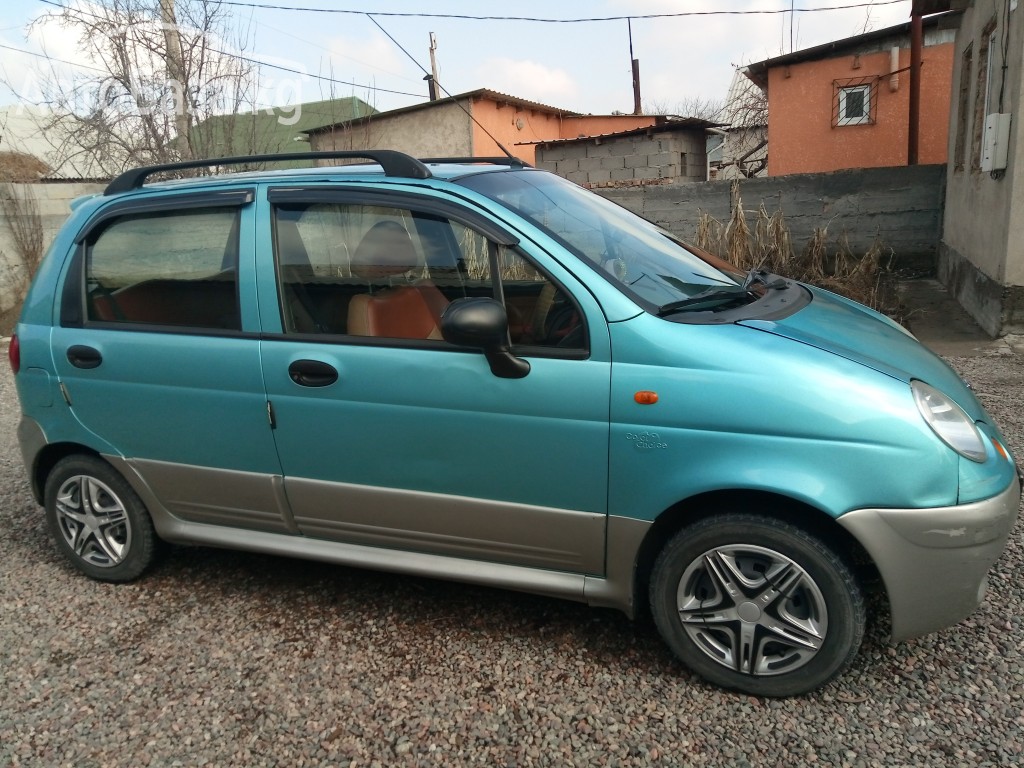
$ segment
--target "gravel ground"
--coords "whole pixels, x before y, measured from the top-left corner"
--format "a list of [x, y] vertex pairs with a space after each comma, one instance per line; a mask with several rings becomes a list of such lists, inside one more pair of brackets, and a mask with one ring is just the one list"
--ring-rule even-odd
[[[510, 765], [768, 765], [933, 766], [1018, 764], [1024, 743], [1024, 680], [1021, 524], [992, 574], [988, 600], [974, 615], [954, 628], [893, 647], [886, 644], [883, 625], [872, 626], [853, 669], [826, 689], [801, 699], [766, 700], [722, 692], [700, 683], [668, 654], [649, 621], [632, 623], [617, 613], [530, 596], [262, 556], [176, 547], [153, 572], [135, 584], [111, 587], [77, 575], [58, 555], [27, 487], [14, 435], [18, 408], [7, 366], [0, 378], [0, 524], [6, 532], [0, 540], [0, 766], [95, 766]], [[971, 380], [1019, 457], [1024, 455], [1024, 354], [998, 354], [950, 361]]]

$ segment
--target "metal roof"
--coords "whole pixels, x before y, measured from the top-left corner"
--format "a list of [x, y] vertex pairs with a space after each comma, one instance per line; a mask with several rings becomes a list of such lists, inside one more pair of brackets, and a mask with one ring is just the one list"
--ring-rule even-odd
[[600, 142], [606, 139], [613, 139], [635, 135], [671, 132], [686, 130], [704, 130], [724, 124], [691, 117], [662, 117], [663, 122], [657, 122], [656, 124], [622, 131], [560, 139], [552, 139], [527, 142], [517, 142], [516, 145], [559, 145], [582, 142]]
[[[867, 44], [893, 37], [905, 37], [909, 40], [911, 22], [904, 23], [831, 42], [765, 60], [748, 65], [744, 71], [747, 77], [760, 87], [767, 88], [768, 82], [768, 69], [838, 56]], [[956, 29], [960, 24], [961, 11], [953, 11], [923, 18], [923, 28], [928, 29]]]
[[359, 124], [368, 120], [378, 121], [394, 115], [404, 114], [420, 110], [434, 108], [460, 101], [478, 99], [487, 99], [502, 104], [508, 104], [522, 108], [561, 116], [582, 117], [582, 113], [566, 110], [484, 88], [471, 91], [413, 105], [377, 113], [360, 118], [337, 122], [309, 129], [304, 132], [311, 135], [328, 131], [338, 126]]

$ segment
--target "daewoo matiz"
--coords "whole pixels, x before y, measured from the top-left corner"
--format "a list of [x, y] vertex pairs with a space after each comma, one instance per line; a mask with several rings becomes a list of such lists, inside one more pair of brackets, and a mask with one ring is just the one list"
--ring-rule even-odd
[[202, 166], [201, 162], [130, 170], [99, 195], [79, 201], [34, 278], [10, 351], [23, 413], [18, 433], [28, 474], [60, 550], [85, 574], [106, 581], [128, 581], [142, 575], [163, 541], [242, 549], [517, 589], [635, 612], [645, 605], [673, 653], [709, 682], [759, 695], [792, 695], [815, 689], [842, 671], [858, 651], [866, 619], [865, 590], [874, 583], [886, 592], [894, 641], [954, 624], [974, 610], [1017, 517], [1019, 472], [995, 424], [960, 377], [893, 321], [836, 295], [768, 273], [743, 274], [680, 243], [674, 236], [571, 183], [513, 160], [419, 160], [391, 151], [315, 155], [371, 163], [151, 182], [151, 176]]

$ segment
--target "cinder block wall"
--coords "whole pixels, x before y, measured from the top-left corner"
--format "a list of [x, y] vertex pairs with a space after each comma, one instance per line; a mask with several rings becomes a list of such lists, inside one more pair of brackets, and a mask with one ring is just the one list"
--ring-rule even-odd
[[[71, 201], [81, 196], [102, 192], [106, 185], [86, 182], [54, 182], [50, 183], [12, 184], [17, 195], [31, 195], [35, 200], [42, 223], [44, 252], [49, 246], [69, 214]], [[0, 211], [0, 313], [9, 311], [18, 306], [22, 298], [20, 294], [27, 278], [22, 256], [16, 245], [4, 215]]]
[[704, 132], [675, 131], [598, 139], [538, 146], [536, 166], [551, 171], [583, 186], [591, 188], [640, 186], [703, 181], [707, 178], [706, 143]]
[[[794, 251], [801, 252], [817, 228], [827, 226], [830, 246], [844, 233], [854, 254], [867, 252], [877, 237], [885, 247], [894, 250], [894, 266], [926, 273], [934, 273], [941, 234], [945, 184], [945, 165], [924, 165], [916, 166], [863, 169], [738, 180], [741, 202], [750, 226], [762, 202], [770, 215], [781, 208], [791, 233]], [[704, 183], [601, 189], [595, 191], [654, 222], [687, 241], [694, 241], [701, 211], [724, 223], [731, 215], [730, 181], [709, 181]]]

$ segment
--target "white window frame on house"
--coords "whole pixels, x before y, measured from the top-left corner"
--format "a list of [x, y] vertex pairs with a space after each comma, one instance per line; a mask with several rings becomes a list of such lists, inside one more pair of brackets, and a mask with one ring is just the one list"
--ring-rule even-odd
[[[838, 94], [838, 114], [836, 125], [841, 126], [869, 124], [873, 122], [871, 105], [872, 94], [870, 85], [865, 84], [840, 88]], [[860, 93], [863, 97], [861, 114], [851, 116], [846, 113], [850, 94]]]
[[[870, 125], [876, 123], [876, 117], [878, 94], [878, 77], [870, 76], [865, 77], [833, 81], [833, 94], [831, 123], [833, 128], [838, 127], [865, 125]], [[854, 115], [848, 115], [848, 97], [856, 92], [860, 97], [863, 108], [861, 113]]]
[[986, 116], [994, 111], [993, 102], [995, 101], [993, 92], [996, 86], [995, 80], [998, 74], [996, 58], [996, 55], [1000, 53], [998, 33], [995, 29], [988, 35], [987, 46], [988, 55], [987, 58], [987, 69], [985, 77], [985, 90], [984, 97], [985, 101], [984, 114]]

